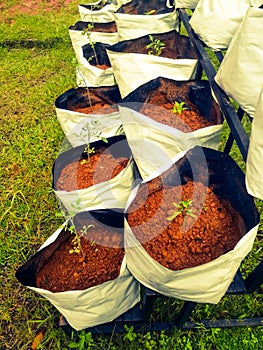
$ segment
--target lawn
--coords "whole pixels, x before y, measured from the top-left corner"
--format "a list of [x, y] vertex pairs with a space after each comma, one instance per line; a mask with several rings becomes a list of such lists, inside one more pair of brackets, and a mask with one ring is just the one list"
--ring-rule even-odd
[[[63, 1], [42, 1], [38, 7], [32, 7], [39, 1], [31, 1], [31, 12], [24, 8], [14, 6], [24, 1], [10, 0], [7, 5], [1, 2], [0, 49], [1, 66], [0, 105], [1, 130], [0, 139], [1, 162], [0, 171], [0, 232], [1, 246], [0, 250], [1, 278], [0, 349], [25, 350], [36, 348], [34, 341], [40, 340], [37, 349], [136, 349], [168, 350], [173, 349], [255, 349], [262, 349], [263, 335], [263, 327], [250, 327], [226, 329], [200, 329], [196, 331], [182, 331], [176, 330], [171, 334], [160, 332], [136, 333], [129, 327], [124, 335], [97, 336], [81, 333], [79, 338], [73, 339], [65, 335], [62, 329], [55, 327], [59, 316], [58, 312], [48, 301], [19, 284], [14, 275], [17, 268], [27, 260], [63, 221], [51, 185], [52, 165], [60, 149], [64, 136], [56, 117], [54, 102], [57, 97], [68, 89], [76, 86], [74, 58], [74, 54], [68, 33], [68, 27], [79, 20], [78, 8], [79, 0]], [[195, 319], [210, 318], [232, 318], [263, 317], [262, 294], [255, 294], [248, 296], [234, 296], [222, 299], [218, 305], [199, 305], [194, 313]], [[241, 266], [245, 275], [263, 258], [262, 224], [252, 251]], [[173, 300], [166, 300], [155, 305], [155, 317], [166, 317], [172, 308], [176, 309], [178, 302]], [[234, 146], [231, 152], [232, 157], [244, 168], [238, 148]], [[222, 148], [228, 133], [228, 129], [226, 125], [222, 137]], [[262, 201], [257, 201], [258, 208], [262, 214]], [[61, 5], [57, 9], [54, 4]], [[250, 129], [247, 122], [245, 128]], [[82, 348], [81, 341], [85, 344]]]

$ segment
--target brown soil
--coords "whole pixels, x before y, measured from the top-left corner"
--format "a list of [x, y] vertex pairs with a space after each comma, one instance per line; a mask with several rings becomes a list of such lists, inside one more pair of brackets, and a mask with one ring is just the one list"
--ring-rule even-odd
[[118, 104], [112, 105], [105, 103], [98, 103], [96, 104], [91, 106], [79, 107], [78, 105], [76, 106], [71, 107], [71, 111], [72, 109], [73, 111], [87, 114], [108, 114], [119, 111], [118, 110]]
[[106, 148], [100, 148], [90, 155], [90, 159], [87, 158], [76, 161], [65, 166], [61, 172], [55, 187], [56, 190], [71, 191], [87, 188], [96, 184], [108, 181], [116, 176], [127, 166], [129, 159], [123, 157], [117, 158], [113, 157], [113, 155], [106, 151]]
[[[124, 100], [126, 102], [142, 102], [134, 104], [134, 108], [139, 112], [158, 122], [180, 130], [187, 133], [203, 128], [222, 123], [222, 117], [220, 109], [213, 99], [209, 90], [209, 89], [204, 82], [188, 81], [176, 81], [164, 78], [158, 78], [144, 88], [143, 86], [138, 88], [138, 91], [131, 93], [129, 97]], [[179, 114], [172, 111], [175, 102], [184, 103], [183, 107], [187, 108]], [[204, 100], [207, 108], [205, 108], [202, 102]], [[199, 101], [197, 106], [194, 101]]]
[[100, 88], [79, 88], [74, 91], [67, 99], [63, 106], [59, 106], [59, 108], [65, 108], [77, 112], [88, 114], [109, 114], [118, 111], [118, 106], [117, 104], [121, 98], [119, 91], [117, 87], [102, 87]]
[[117, 27], [115, 22], [110, 22], [108, 23], [94, 23], [93, 25], [94, 27], [92, 31], [97, 32], [114, 33], [118, 32], [117, 31]]
[[96, 67], [100, 69], [105, 70], [111, 67], [104, 64], [100, 64], [102, 65], [96, 65]]
[[[226, 201], [221, 199], [215, 195], [211, 188], [206, 187], [201, 183], [193, 183], [191, 180], [182, 186], [171, 187], [167, 186], [160, 187], [159, 178], [141, 186], [134, 200], [129, 209], [128, 218], [129, 224], [137, 238], [149, 255], [163, 266], [172, 270], [179, 270], [200, 265], [215, 259], [225, 253], [233, 249], [245, 232], [243, 220]], [[189, 208], [194, 217], [190, 216], [185, 210], [171, 221], [166, 220], [168, 217], [178, 210], [173, 204], [193, 198], [193, 187], [195, 192], [192, 204]]]
[[[201, 116], [198, 112], [196, 107], [190, 103], [186, 103], [187, 110], [184, 110], [179, 114], [172, 113], [173, 103], [166, 101], [162, 104], [158, 103], [155, 106], [154, 104], [159, 98], [158, 94], [156, 94], [156, 101], [151, 101], [151, 104], [144, 105], [140, 110], [141, 113], [160, 123], [176, 128], [184, 132], [190, 132], [206, 127], [214, 125], [213, 123], [208, 121]], [[157, 105], [160, 108], [156, 108]]]
[[[120, 269], [124, 255], [124, 250], [120, 247], [123, 246], [123, 235], [106, 228], [97, 222], [90, 220], [85, 222], [86, 227], [93, 225], [87, 232], [87, 236], [81, 236], [81, 247], [84, 253], [69, 253], [74, 247], [72, 240], [74, 236], [70, 233], [68, 237], [54, 253], [46, 264], [38, 271], [36, 279], [36, 286], [53, 292], [61, 292], [71, 290], [81, 290], [89, 288], [117, 278], [120, 272]], [[78, 232], [81, 235], [80, 229]]]

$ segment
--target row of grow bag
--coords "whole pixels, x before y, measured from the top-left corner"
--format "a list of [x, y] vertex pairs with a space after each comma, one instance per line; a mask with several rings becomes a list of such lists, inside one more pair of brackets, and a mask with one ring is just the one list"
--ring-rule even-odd
[[[219, 108], [212, 97], [209, 84], [203, 81], [185, 81], [185, 77], [178, 82], [167, 77], [148, 78], [144, 85], [140, 82], [137, 88], [123, 93], [118, 86], [85, 86], [70, 90], [56, 99], [56, 109], [59, 121], [73, 148], [58, 155], [53, 168], [53, 189], [68, 218], [63, 227], [57, 230], [31, 259], [18, 269], [16, 276], [22, 284], [43, 295], [64, 315], [71, 326], [78, 330], [111, 321], [140, 302], [140, 288], [142, 284], [165, 295], [191, 301], [217, 303], [227, 290], [241, 262], [251, 249], [258, 228], [258, 214], [252, 198], [245, 189], [244, 174], [230, 157], [217, 151], [222, 124], [222, 118]], [[238, 239], [233, 244], [232, 232], [223, 239], [230, 239], [232, 245], [219, 244], [223, 253], [196, 266], [188, 266], [177, 271], [166, 267], [151, 256], [144, 245], [145, 241], [136, 235], [136, 228], [130, 227], [129, 216], [135, 214], [156, 191], [167, 193], [175, 186], [176, 206], [185, 199], [176, 191], [189, 183], [193, 188], [194, 201], [200, 203], [201, 198], [198, 189], [204, 187], [209, 194], [220, 198], [237, 218]], [[41, 288], [43, 280], [49, 286], [49, 277], [45, 275], [45, 268], [57, 251], [61, 251], [64, 241], [71, 238], [72, 228], [89, 246], [90, 255], [103, 252], [103, 247], [118, 249], [123, 253], [117, 276], [98, 285], [83, 289], [56, 291], [56, 289]], [[158, 112], [165, 108], [153, 100], [158, 91], [168, 102], [184, 102], [188, 109], [198, 110], [205, 119], [213, 124], [195, 132], [186, 132], [164, 125], [141, 112], [142, 105], [147, 104]], [[83, 179], [82, 170], [91, 173], [91, 160], [93, 156], [104, 157], [113, 164], [108, 178], [103, 162], [95, 165], [96, 176], [92, 176], [93, 183], [87, 188], [79, 186]], [[157, 213], [161, 212], [166, 227], [157, 229], [156, 238], [165, 229], [170, 227], [169, 217], [188, 219], [185, 211], [178, 214], [176, 210], [170, 215], [174, 204], [171, 200], [166, 203], [169, 208], [163, 208], [164, 202], [157, 206]], [[74, 248], [81, 250], [81, 246], [72, 244], [73, 254], [67, 247], [66, 256], [71, 257], [70, 271], [78, 280], [82, 278], [73, 261], [73, 256], [86, 265], [89, 255], [80, 257]], [[201, 214], [193, 205], [190, 228], [196, 224]], [[90, 107], [90, 100], [94, 109], [99, 104], [97, 112], [85, 113], [85, 108]], [[204, 237], [192, 237], [190, 246], [195, 242], [203, 242]], [[154, 212], [147, 227], [150, 232], [155, 216]], [[221, 208], [217, 216], [222, 218], [228, 211]], [[163, 256], [170, 254], [175, 257], [173, 250], [169, 249]], [[120, 171], [115, 175], [116, 160]], [[205, 204], [200, 210], [205, 214], [207, 210]], [[65, 187], [68, 180], [74, 189]], [[112, 128], [112, 135], [108, 128], [107, 120]], [[102, 259], [99, 255], [97, 261], [98, 266]], [[145, 194], [137, 200], [137, 194]], [[105, 263], [105, 267], [110, 267], [111, 263]], [[113, 108], [110, 113], [103, 113]], [[143, 53], [144, 59], [149, 55]]]

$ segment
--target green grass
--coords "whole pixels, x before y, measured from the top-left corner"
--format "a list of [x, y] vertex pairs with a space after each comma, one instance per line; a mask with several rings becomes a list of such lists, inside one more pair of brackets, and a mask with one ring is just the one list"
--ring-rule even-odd
[[[80, 338], [74, 340], [67, 337], [61, 328], [53, 327], [60, 313], [45, 299], [20, 285], [14, 276], [16, 269], [30, 257], [46, 239], [63, 222], [56, 214], [59, 210], [55, 197], [51, 189], [51, 175], [53, 162], [58, 154], [64, 136], [56, 117], [54, 102], [57, 97], [68, 89], [75, 86], [75, 69], [71, 62], [74, 56], [68, 33], [68, 27], [79, 20], [77, 8], [78, 1], [73, 1], [72, 5], [59, 13], [55, 11], [41, 15], [28, 16], [16, 15], [12, 25], [5, 9], [6, 20], [0, 27], [0, 41], [1, 77], [0, 94], [1, 98], [0, 169], [0, 235], [1, 243], [0, 250], [1, 284], [0, 349], [21, 350], [30, 349], [33, 340], [40, 330], [44, 332], [44, 337], [37, 349], [81, 349], [80, 343], [84, 338], [85, 349], [166, 349], [212, 349], [261, 349], [263, 340], [262, 327], [249, 328], [218, 329], [190, 331], [175, 331], [171, 334], [157, 332], [137, 334], [130, 327], [124, 335], [114, 334], [110, 336], [93, 336], [80, 334]], [[263, 316], [262, 303], [262, 295], [256, 293], [250, 296], [223, 298], [218, 305], [198, 305], [193, 315], [197, 319], [207, 318]], [[168, 299], [156, 302], [153, 319], [165, 319], [172, 316], [171, 310], [177, 311], [181, 303], [175, 300]], [[260, 231], [253, 249], [242, 265], [244, 273], [250, 271], [262, 258], [262, 234]], [[235, 144], [230, 154], [245, 169], [238, 149]], [[222, 141], [222, 147], [228, 133], [228, 129], [225, 125]], [[257, 201], [258, 207], [262, 213], [262, 201]]]

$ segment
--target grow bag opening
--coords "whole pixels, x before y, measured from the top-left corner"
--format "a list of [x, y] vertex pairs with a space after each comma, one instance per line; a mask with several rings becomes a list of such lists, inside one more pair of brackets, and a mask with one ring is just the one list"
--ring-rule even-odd
[[[159, 40], [166, 45], [165, 46], [160, 55], [160, 57], [165, 57], [173, 59], [198, 59], [198, 55], [191, 44], [189, 37], [181, 34], [174, 30], [165, 33], [151, 34], [154, 40]], [[109, 47], [109, 51], [128, 53], [133, 53], [148, 54], [149, 50], [145, 47], [150, 43], [149, 35], [145, 35], [138, 38], [128, 40], [124, 40]]]
[[[79, 231], [88, 224], [92, 224], [95, 228], [96, 224], [100, 228], [102, 233], [108, 232], [105, 236], [93, 232], [92, 229], [88, 230], [85, 238], [90, 242], [108, 247], [114, 247], [118, 243], [120, 248], [123, 248], [123, 235], [124, 219], [122, 210], [117, 208], [109, 210], [102, 210], [82, 212], [74, 216], [72, 219], [75, 229]], [[69, 229], [73, 225], [69, 223], [65, 225], [65, 226], [54, 242], [41, 249], [35, 254], [23, 265], [16, 271], [16, 277], [23, 286], [37, 287], [36, 282], [36, 278], [39, 271], [44, 268], [56, 250], [66, 241], [75, 235], [71, 233]], [[114, 236], [116, 236], [114, 241], [108, 240], [107, 236], [111, 231]], [[118, 235], [120, 239], [116, 239]], [[106, 231], [102, 230], [106, 229]]]
[[97, 105], [101, 106], [97, 111], [103, 113], [103, 106], [105, 105], [114, 107], [121, 99], [119, 90], [117, 86], [103, 86], [101, 87], [91, 87], [85, 88], [79, 87], [70, 89], [58, 97], [55, 101], [55, 107], [61, 109], [72, 110], [90, 108], [90, 104], [95, 107]]
[[[87, 145], [80, 145], [82, 146], [75, 147], [59, 154], [53, 165], [52, 173], [53, 177], [53, 183], [52, 185], [53, 189], [57, 190], [57, 184], [62, 171], [66, 166], [70, 164], [75, 162], [79, 162], [82, 160], [88, 160], [89, 155], [85, 150]], [[105, 152], [110, 154], [113, 157], [117, 159], [120, 158], [131, 159], [131, 151], [124, 135], [109, 137], [106, 144], [103, 140], [92, 142], [89, 146], [95, 150], [105, 149]]]
[[119, 102], [119, 104], [137, 111], [139, 113], [143, 103], [155, 105], [160, 107], [168, 102], [173, 103], [176, 101], [183, 102], [202, 116], [206, 120], [214, 124], [221, 124], [223, 121], [223, 117], [219, 107], [213, 98], [210, 87], [209, 82], [205, 80], [196, 80], [178, 81], [166, 78], [160, 77], [148, 82], [140, 86], [125, 97]]
[[92, 45], [90, 44], [84, 45], [82, 48], [83, 52], [83, 56], [86, 58], [89, 63], [95, 66], [104, 66], [104, 69], [111, 67], [111, 65], [106, 49], [107, 49], [111, 46], [108, 44], [100, 43], [96, 42], [96, 43]]
[[79, 21], [73, 25], [69, 27], [69, 30], [83, 31], [84, 33], [89, 27], [93, 26], [91, 30], [90, 28], [90, 32], [97, 32], [112, 33], [116, 33], [117, 31], [116, 23], [113, 21], [114, 22], [102, 23], [96, 23], [89, 22]]

